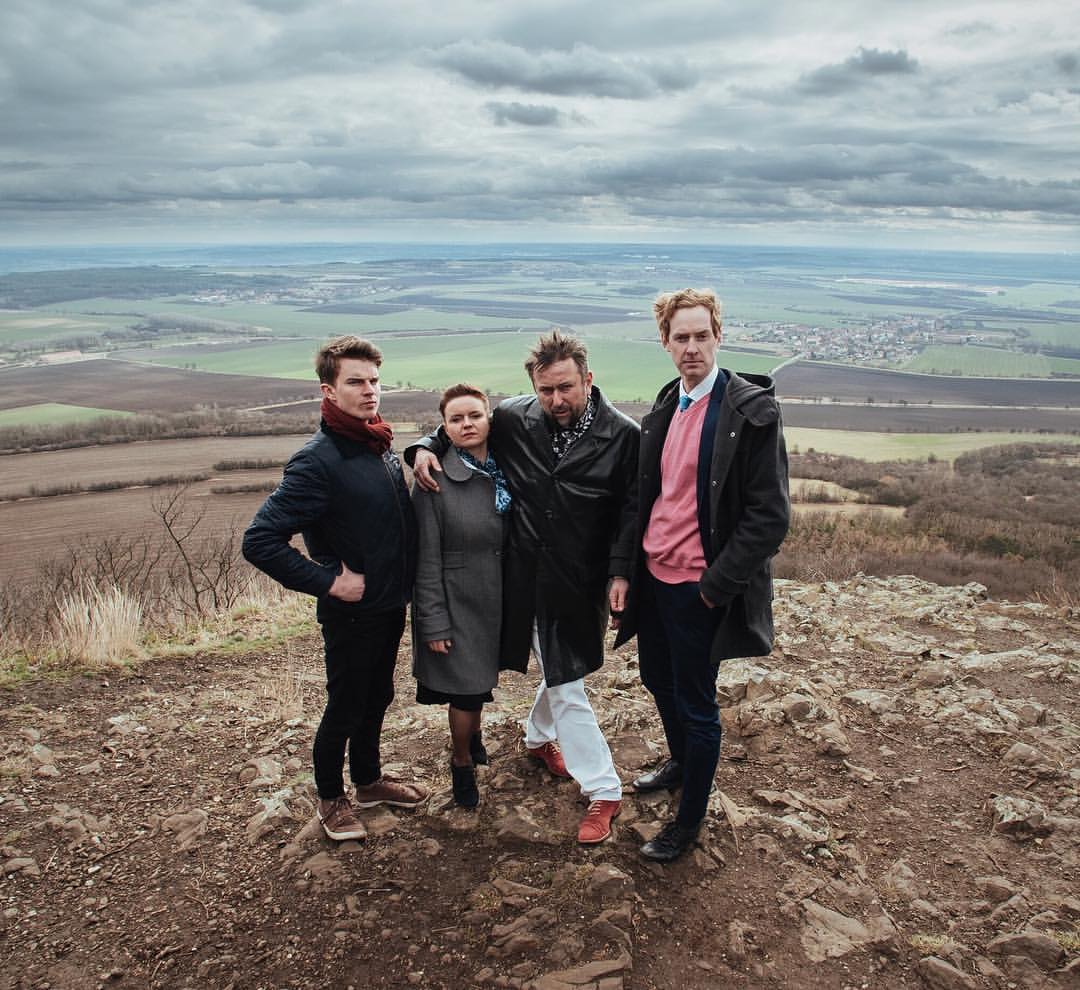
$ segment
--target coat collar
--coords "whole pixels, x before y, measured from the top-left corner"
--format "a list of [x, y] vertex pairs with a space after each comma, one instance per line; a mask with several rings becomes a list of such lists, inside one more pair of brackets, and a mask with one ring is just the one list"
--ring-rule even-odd
[[[597, 386], [593, 385], [591, 393], [595, 407], [595, 417], [585, 436], [594, 435], [602, 439], [610, 439], [614, 434], [615, 410]], [[524, 415], [525, 421], [531, 431], [540, 430], [550, 443], [550, 432], [539, 400], [534, 395], [527, 407]]]
[[447, 477], [454, 482], [466, 482], [476, 475], [475, 471], [466, 464], [459, 455], [457, 448], [451, 445], [446, 452], [442, 459], [442, 467]]

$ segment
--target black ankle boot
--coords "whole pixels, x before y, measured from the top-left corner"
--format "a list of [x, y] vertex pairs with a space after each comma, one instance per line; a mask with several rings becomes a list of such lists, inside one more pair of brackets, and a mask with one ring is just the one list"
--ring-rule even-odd
[[451, 764], [453, 797], [456, 804], [466, 808], [474, 808], [478, 805], [480, 797], [476, 781], [475, 770], [473, 766], [461, 767]]
[[474, 765], [489, 765], [489, 760], [488, 755], [483, 743], [481, 733], [473, 733], [470, 739], [470, 755], [473, 761]]

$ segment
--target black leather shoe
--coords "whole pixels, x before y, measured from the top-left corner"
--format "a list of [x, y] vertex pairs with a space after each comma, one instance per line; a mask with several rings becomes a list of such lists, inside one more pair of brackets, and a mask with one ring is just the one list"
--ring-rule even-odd
[[489, 765], [489, 756], [483, 743], [481, 733], [473, 733], [470, 738], [470, 755], [473, 761], [474, 765]]
[[681, 764], [673, 759], [669, 759], [654, 770], [639, 777], [633, 781], [633, 786], [636, 792], [646, 792], [664, 789], [673, 789], [682, 785], [683, 772]]
[[459, 767], [451, 764], [453, 799], [457, 805], [467, 808], [475, 808], [479, 803], [480, 797], [473, 766]]
[[662, 863], [672, 862], [693, 846], [696, 840], [700, 827], [688, 828], [679, 825], [673, 820], [664, 825], [656, 837], [640, 847], [640, 852], [645, 858]]

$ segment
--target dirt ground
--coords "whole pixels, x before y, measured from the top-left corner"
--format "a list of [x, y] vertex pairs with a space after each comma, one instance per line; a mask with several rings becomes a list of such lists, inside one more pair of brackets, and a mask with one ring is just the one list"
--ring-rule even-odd
[[[645, 863], [637, 849], [671, 811], [669, 794], [627, 795], [611, 841], [586, 849], [573, 840], [584, 805], [573, 782], [554, 780], [526, 758], [519, 737], [535, 684], [531, 675], [506, 675], [484, 719], [491, 766], [481, 769], [482, 806], [472, 813], [451, 805], [444, 711], [415, 705], [405, 642], [384, 737], [385, 769], [431, 783], [434, 796], [419, 812], [371, 809], [365, 842], [332, 843], [313, 820], [309, 749], [322, 698], [320, 641], [311, 633], [270, 652], [189, 658], [23, 685], [5, 693], [0, 720], [0, 988], [222, 988], [511, 987], [538, 990], [693, 990], [717, 987], [876, 988], [1076, 987], [1080, 978], [1080, 771], [1080, 656], [1074, 612], [987, 601], [977, 586], [948, 590], [907, 578], [858, 579], [841, 585], [778, 585], [778, 645], [771, 658], [725, 665], [719, 679], [726, 738], [710, 817], [697, 848], [670, 867]], [[658, 719], [639, 683], [632, 643], [587, 681], [618, 767], [627, 782], [664, 752]]]

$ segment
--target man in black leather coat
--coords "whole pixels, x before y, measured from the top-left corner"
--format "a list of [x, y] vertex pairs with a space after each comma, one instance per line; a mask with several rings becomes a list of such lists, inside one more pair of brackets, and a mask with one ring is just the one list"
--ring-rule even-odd
[[[607, 614], [623, 610], [634, 545], [636, 492], [635, 483], [639, 430], [633, 420], [616, 410], [593, 384], [584, 344], [556, 331], [539, 339], [526, 364], [535, 393], [504, 400], [493, 412], [491, 444], [515, 499], [505, 560], [502, 629], [502, 667], [526, 671], [530, 650], [538, 657], [543, 677], [526, 729], [526, 748], [556, 775], [574, 777], [590, 804], [577, 837], [584, 844], [600, 843], [610, 835], [610, 822], [619, 812], [621, 785], [584, 688], [584, 676], [601, 667]], [[445, 439], [436, 434], [405, 450], [406, 461], [414, 457], [418, 483], [437, 491], [435, 453], [445, 451]]]

